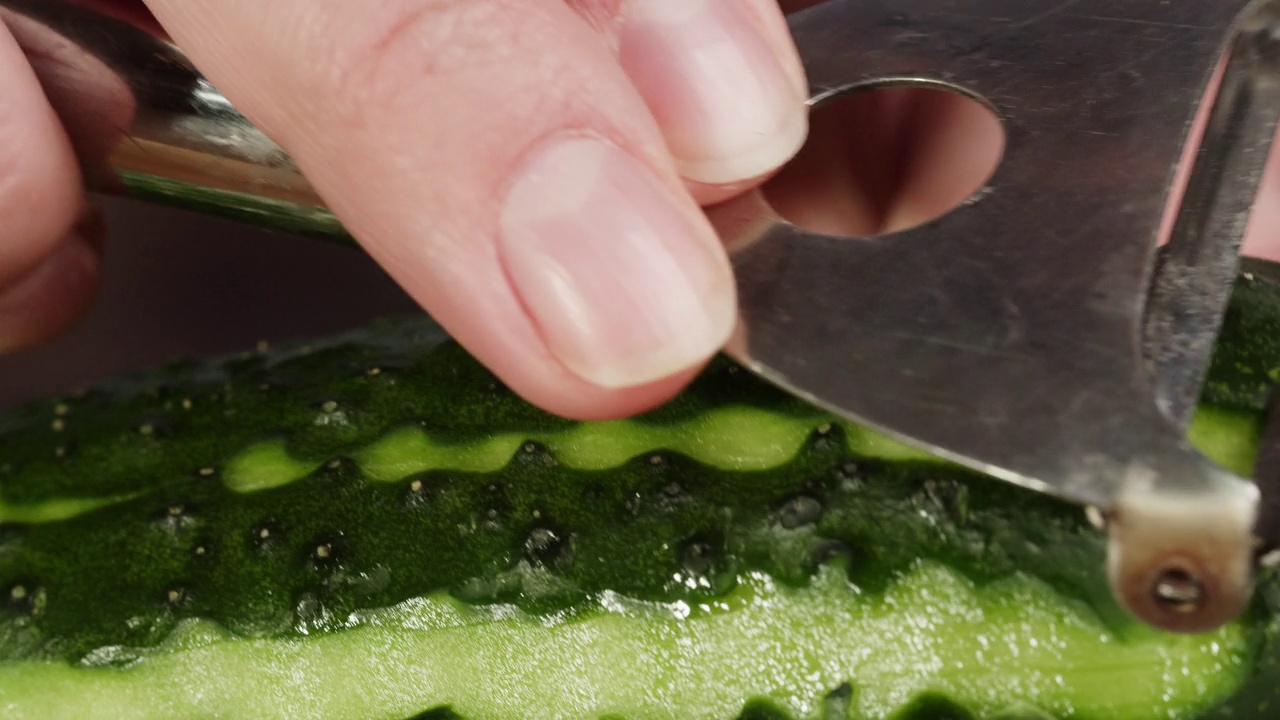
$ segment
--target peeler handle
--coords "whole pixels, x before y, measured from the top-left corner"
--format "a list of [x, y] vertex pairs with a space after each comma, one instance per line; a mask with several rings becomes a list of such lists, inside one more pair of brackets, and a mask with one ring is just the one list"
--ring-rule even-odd
[[224, 217], [272, 229], [346, 242], [351, 239], [286, 152], [233, 107], [192, 65], [176, 46], [120, 20], [62, 0], [0, 0], [0, 14], [25, 50], [50, 101], [61, 120], [83, 168], [88, 190], [104, 194], [122, 195]]

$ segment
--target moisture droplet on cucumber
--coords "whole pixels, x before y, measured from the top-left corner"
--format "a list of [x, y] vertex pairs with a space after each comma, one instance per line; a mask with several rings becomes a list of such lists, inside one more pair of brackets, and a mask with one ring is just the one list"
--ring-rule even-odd
[[[570, 423], [525, 405], [426, 320], [411, 318], [301, 347], [175, 366], [0, 415], [0, 718], [959, 718], [1266, 718], [1280, 710], [1280, 580], [1262, 577], [1256, 604], [1245, 618], [1208, 636], [1169, 635], [1141, 626], [1116, 607], [1105, 583], [1102, 542], [1079, 509], [979, 476], [830, 417], [764, 384], [726, 360], [715, 362], [677, 401], [636, 420], [605, 423]], [[1192, 437], [1206, 453], [1238, 472], [1249, 473], [1267, 397], [1280, 369], [1280, 288], [1262, 279], [1239, 281]]]

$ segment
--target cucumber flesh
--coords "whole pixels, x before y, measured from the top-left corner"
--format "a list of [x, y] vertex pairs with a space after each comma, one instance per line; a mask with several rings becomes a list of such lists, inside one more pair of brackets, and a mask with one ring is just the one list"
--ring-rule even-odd
[[1009, 698], [1031, 698], [1050, 716], [1106, 719], [1188, 717], [1237, 691], [1247, 665], [1247, 637], [1238, 626], [1207, 636], [1169, 638], [1133, 630], [1120, 638], [1081, 606], [1065, 605], [1054, 590], [1024, 578], [981, 588], [944, 566], [923, 563], [904, 573], [882, 594], [870, 599], [830, 566], [806, 588], [787, 588], [756, 572], [723, 598], [699, 604], [639, 602], [608, 593], [566, 615], [535, 616], [510, 605], [474, 607], [445, 595], [432, 595], [342, 620], [352, 629], [312, 638], [232, 639], [218, 626], [196, 620], [151, 652], [108, 647], [85, 659], [90, 668], [31, 663], [0, 669], [0, 706], [8, 717], [76, 717], [89, 697], [94, 698], [94, 717], [145, 718], [195, 717], [213, 707], [224, 717], [285, 718], [398, 718], [443, 703], [465, 718], [523, 717], [552, 718], [734, 718], [750, 700], [763, 700], [798, 717], [820, 717], [825, 697], [852, 679], [851, 717], [889, 718], [923, 693], [941, 694], [980, 717], [1010, 709]]

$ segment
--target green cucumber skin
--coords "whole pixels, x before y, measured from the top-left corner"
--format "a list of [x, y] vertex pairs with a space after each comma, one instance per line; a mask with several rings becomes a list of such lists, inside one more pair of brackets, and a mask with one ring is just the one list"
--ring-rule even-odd
[[[63, 518], [0, 524], [0, 664], [82, 660], [103, 647], [155, 648], [185, 619], [208, 619], [242, 636], [306, 638], [342, 632], [342, 617], [441, 591], [475, 604], [503, 602], [535, 614], [571, 613], [604, 590], [651, 601], [699, 603], [725, 595], [745, 572], [761, 571], [792, 587], [804, 587], [822, 564], [837, 562], [857, 586], [874, 595], [923, 557], [943, 563], [982, 586], [1029, 572], [1069, 603], [1083, 603], [1121, 636], [1135, 625], [1112, 604], [1102, 572], [1102, 542], [1077, 509], [930, 459], [883, 459], [853, 454], [845, 426], [720, 359], [679, 398], [638, 422], [678, 434], [721, 408], [746, 405], [812, 428], [793, 458], [764, 471], [715, 465], [712, 458], [656, 446], [617, 467], [588, 470], [566, 464], [547, 448], [531, 442], [495, 472], [437, 470], [396, 479], [372, 478], [355, 458], [361, 450], [406, 427], [423, 429], [440, 443], [461, 445], [504, 434], [555, 436], [581, 426], [524, 405], [428, 321], [410, 318], [305, 347], [177, 366], [109, 384], [78, 396], [33, 403], [0, 418], [0, 513], [70, 501], [87, 504]], [[1257, 420], [1279, 364], [1280, 290], [1260, 279], [1239, 282], [1204, 398], [1204, 407]], [[1254, 648], [1250, 677], [1232, 698], [1200, 717], [1264, 717], [1278, 698], [1280, 585], [1268, 577], [1247, 625]], [[227, 483], [228, 463], [248, 447], [281, 440], [289, 456], [319, 468], [300, 479], [248, 493]], [[926, 698], [905, 714], [934, 718], [947, 700]], [[755, 703], [743, 709], [743, 717], [781, 717], [784, 712]], [[424, 717], [448, 717], [446, 710], [423, 707]]]

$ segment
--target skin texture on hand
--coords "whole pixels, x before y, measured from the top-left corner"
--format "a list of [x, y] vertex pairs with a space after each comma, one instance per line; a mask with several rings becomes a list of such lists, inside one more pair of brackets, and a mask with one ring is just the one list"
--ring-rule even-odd
[[446, 328], [520, 394], [554, 412], [578, 418], [618, 417], [647, 409], [669, 398], [727, 339], [737, 318], [733, 281], [725, 252], [696, 202], [769, 173], [798, 150], [806, 134], [803, 80], [781, 14], [773, 0], [648, 0], [628, 3], [551, 0], [390, 0], [373, 4], [277, 0], [149, 0], [148, 5], [168, 32], [231, 101], [291, 153], [318, 191], [375, 259]]
[[4, 218], [0, 246], [0, 353], [43, 341], [69, 325], [88, 304], [96, 289], [98, 236], [92, 226], [77, 222], [85, 211], [77, 162], [71, 145], [15, 35], [5, 28], [13, 20], [0, 13], [0, 99], [0, 184], [0, 218]]
[[[293, 155], [316, 188], [371, 255], [428, 311], [519, 394], [553, 412], [579, 418], [621, 418], [669, 399], [730, 336], [736, 317], [734, 283], [723, 249], [699, 208], [756, 186], [795, 156], [809, 130], [803, 76], [781, 12], [799, 10], [820, 0], [384, 0], [372, 4], [325, 0], [78, 0], [173, 39], [233, 103]], [[22, 50], [70, 78], [93, 69], [58, 52], [0, 11], [0, 15], [0, 217], [16, 218], [0, 247], [0, 353], [43, 340], [72, 322], [94, 296], [100, 232], [83, 206], [77, 155], [53, 117], [58, 93], [43, 93]], [[837, 214], [812, 220], [849, 233], [888, 232], [945, 210], [976, 167], [943, 147], [961, 144], [975, 163], [1001, 138], [960, 106], [901, 95], [876, 108], [878, 121], [859, 133], [887, 139], [872, 156], [850, 141], [844, 165], [802, 154], [788, 172], [830, 172], [829, 187], [848, 196]], [[1245, 248], [1254, 255], [1280, 260], [1280, 165], [1272, 162]], [[952, 158], [950, 172], [917, 174], [901, 169], [905, 156], [916, 169]]]

